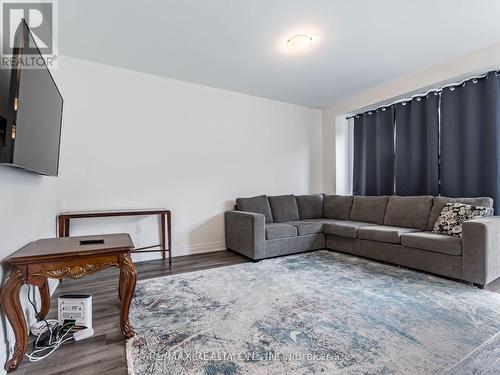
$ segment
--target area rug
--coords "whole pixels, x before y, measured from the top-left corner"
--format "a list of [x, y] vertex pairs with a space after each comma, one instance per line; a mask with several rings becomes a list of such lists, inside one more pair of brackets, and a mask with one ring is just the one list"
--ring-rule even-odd
[[253, 374], [442, 374], [454, 368], [478, 348], [500, 332], [500, 294], [478, 289], [471, 286], [421, 273], [335, 252], [319, 251], [291, 256], [142, 281], [138, 283], [131, 312], [131, 320], [137, 335], [128, 344], [129, 374], [205, 374], [212, 375]]

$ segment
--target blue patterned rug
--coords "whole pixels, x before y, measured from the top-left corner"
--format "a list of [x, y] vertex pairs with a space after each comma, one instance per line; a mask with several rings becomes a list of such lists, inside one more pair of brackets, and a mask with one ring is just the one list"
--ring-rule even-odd
[[477, 348], [500, 332], [500, 294], [413, 271], [334, 252], [319, 251], [291, 256], [147, 280], [138, 283], [131, 313], [131, 321], [138, 334], [126, 344], [130, 374], [225, 374], [412, 374], [441, 374], [453, 368]]

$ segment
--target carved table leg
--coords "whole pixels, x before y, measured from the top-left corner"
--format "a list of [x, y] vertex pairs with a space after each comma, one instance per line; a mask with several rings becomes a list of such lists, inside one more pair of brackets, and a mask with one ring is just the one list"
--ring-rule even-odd
[[123, 274], [120, 270], [119, 280], [118, 291], [118, 295], [121, 302], [122, 299], [122, 292], [121, 288], [122, 289], [123, 278]]
[[49, 286], [47, 278], [45, 278], [43, 283], [39, 288], [39, 290], [41, 298], [41, 302], [40, 319], [45, 319], [48, 313], [50, 306], [50, 293]]
[[130, 324], [129, 319], [129, 311], [133, 294], [135, 289], [137, 273], [130, 257], [130, 253], [124, 255], [121, 263], [120, 276], [119, 294], [122, 300], [120, 316], [121, 329], [123, 334], [126, 338], [130, 338], [134, 336], [133, 328]]
[[21, 287], [25, 281], [21, 271], [17, 268], [13, 268], [8, 279], [1, 292], [0, 297], [0, 302], [2, 305], [3, 310], [14, 332], [16, 343], [15, 341], [14, 352], [11, 359], [6, 362], [5, 369], [8, 372], [15, 370], [21, 362], [26, 352], [28, 335], [26, 322], [20, 302], [19, 293]]

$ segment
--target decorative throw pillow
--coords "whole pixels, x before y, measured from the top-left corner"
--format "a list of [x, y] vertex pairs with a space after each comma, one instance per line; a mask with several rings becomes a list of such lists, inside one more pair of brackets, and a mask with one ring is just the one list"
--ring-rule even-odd
[[490, 212], [490, 208], [459, 203], [446, 203], [433, 227], [433, 233], [440, 234], [444, 234], [458, 237], [462, 237], [462, 224], [467, 220], [488, 216]]

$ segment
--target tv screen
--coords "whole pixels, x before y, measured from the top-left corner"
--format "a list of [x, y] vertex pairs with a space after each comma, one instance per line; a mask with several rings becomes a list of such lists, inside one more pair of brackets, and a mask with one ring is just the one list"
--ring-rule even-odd
[[[63, 99], [50, 72], [44, 62], [39, 49], [35, 48], [36, 57], [31, 56], [31, 62], [35, 58], [43, 64], [38, 63], [36, 67], [18, 64], [12, 69], [10, 90], [9, 109], [10, 114], [7, 119], [10, 138], [6, 145], [10, 147], [9, 153], [10, 161], [2, 160], [2, 162], [40, 174], [58, 176], [59, 156], [63, 103]], [[15, 52], [22, 59], [25, 46], [37, 46], [32, 35], [24, 21], [19, 26], [16, 38]], [[33, 48], [30, 48], [30, 53], [33, 53]]]

